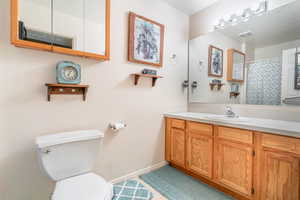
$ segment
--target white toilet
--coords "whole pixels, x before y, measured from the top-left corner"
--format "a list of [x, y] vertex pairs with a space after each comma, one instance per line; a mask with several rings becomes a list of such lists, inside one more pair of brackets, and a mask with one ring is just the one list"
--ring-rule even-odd
[[105, 181], [102, 177], [91, 172], [99, 152], [101, 139], [104, 137], [104, 134], [96, 130], [88, 130], [86, 131], [79, 131], [63, 133], [38, 137], [36, 141], [39, 160], [43, 170], [50, 178], [56, 182], [55, 190], [50, 200], [111, 200], [113, 197], [113, 185]]

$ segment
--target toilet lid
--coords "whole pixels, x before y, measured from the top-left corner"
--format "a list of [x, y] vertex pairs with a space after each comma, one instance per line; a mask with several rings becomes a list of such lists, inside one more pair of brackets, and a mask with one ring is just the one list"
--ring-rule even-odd
[[55, 190], [52, 197], [52, 200], [111, 200], [113, 196], [113, 185], [107, 182], [101, 177], [97, 175], [92, 173], [87, 173], [89, 174], [86, 174], [70, 178], [57, 182], [56, 185]]

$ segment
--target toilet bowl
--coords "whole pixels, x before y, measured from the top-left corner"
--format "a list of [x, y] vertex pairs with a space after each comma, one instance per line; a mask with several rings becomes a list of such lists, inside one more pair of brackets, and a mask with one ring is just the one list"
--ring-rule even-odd
[[94, 165], [100, 149], [101, 141], [104, 136], [104, 134], [96, 130], [89, 130], [85, 131], [79, 131], [62, 133], [38, 137], [36, 140], [37, 149], [39, 161], [41, 168], [52, 180], [56, 182], [55, 189], [51, 197], [51, 200], [110, 200], [113, 198], [113, 186], [100, 176], [92, 172]]
[[70, 199], [75, 200], [84, 200], [82, 199], [91, 200], [111, 200], [113, 195], [112, 192], [112, 185], [108, 183], [101, 177], [93, 173], [87, 173], [89, 174], [84, 174], [60, 181], [56, 183], [55, 190], [52, 196], [52, 200], [66, 200]]

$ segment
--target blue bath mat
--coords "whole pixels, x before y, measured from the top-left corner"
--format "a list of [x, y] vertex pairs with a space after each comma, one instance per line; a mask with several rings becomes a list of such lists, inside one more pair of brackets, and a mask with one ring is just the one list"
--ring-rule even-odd
[[141, 175], [140, 178], [159, 192], [169, 200], [233, 200], [233, 198], [226, 195], [205, 184], [204, 184], [197, 180], [169, 166], [166, 166], [154, 171], [147, 174]]
[[150, 200], [153, 198], [153, 194], [143, 185], [137, 181], [135, 180], [128, 180], [123, 182], [115, 184], [114, 185], [114, 195], [113, 200]]

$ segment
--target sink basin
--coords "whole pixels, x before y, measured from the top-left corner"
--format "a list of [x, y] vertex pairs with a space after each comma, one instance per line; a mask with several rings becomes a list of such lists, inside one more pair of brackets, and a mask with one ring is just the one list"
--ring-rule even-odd
[[211, 121], [228, 122], [233, 122], [237, 123], [242, 122], [247, 122], [250, 120], [247, 118], [241, 117], [237, 117], [231, 118], [233, 117], [228, 117], [225, 115], [210, 114], [202, 113], [180, 113], [179, 116], [184, 116], [188, 118], [194, 118], [207, 120]]
[[203, 118], [214, 121], [218, 121], [231, 122], [245, 122], [249, 120], [243, 118], [237, 117], [228, 117], [224, 115], [217, 115], [213, 116], [207, 116]]

